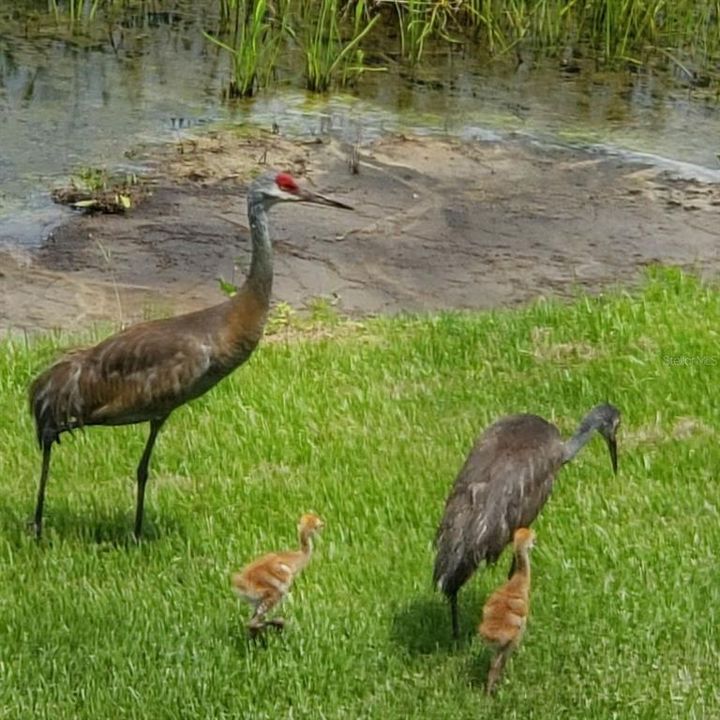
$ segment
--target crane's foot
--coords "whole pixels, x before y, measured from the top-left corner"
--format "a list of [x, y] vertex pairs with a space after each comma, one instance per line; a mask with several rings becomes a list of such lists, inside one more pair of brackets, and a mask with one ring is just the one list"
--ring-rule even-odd
[[36, 541], [40, 541], [42, 534], [42, 522], [32, 519], [27, 521], [26, 526], [29, 533], [33, 534]]
[[450, 595], [448, 598], [450, 606], [452, 631], [453, 638], [456, 644], [460, 641], [460, 633], [458, 613], [457, 595]]
[[259, 620], [249, 622], [246, 628], [251, 639], [254, 639], [261, 635], [268, 627], [272, 627], [279, 631], [283, 630], [285, 626], [285, 620], [281, 618], [275, 618], [268, 620]]
[[143, 527], [143, 522], [142, 518], [136, 518], [135, 523], [133, 529], [133, 539], [136, 544], [138, 544], [142, 541]]
[[254, 619], [249, 622], [246, 627], [250, 638], [255, 639], [263, 632], [267, 625], [267, 623], [263, 620]]
[[486, 682], [485, 692], [489, 696], [493, 695], [496, 689], [499, 677], [499, 673], [496, 666], [493, 664], [490, 669], [488, 675]]

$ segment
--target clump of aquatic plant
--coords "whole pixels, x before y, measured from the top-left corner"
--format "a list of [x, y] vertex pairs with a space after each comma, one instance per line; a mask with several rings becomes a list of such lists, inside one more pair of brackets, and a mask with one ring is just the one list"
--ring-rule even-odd
[[640, 63], [645, 55], [658, 51], [679, 50], [707, 61], [716, 56], [720, 48], [720, 3], [716, 0], [680, 0], [670, 3], [665, 0], [607, 0], [600, 2], [588, 0], [493, 0], [465, 0], [465, 16], [484, 35], [491, 50], [506, 50], [521, 42], [528, 42], [537, 50], [551, 54], [562, 51], [570, 44], [586, 44], [595, 53], [609, 62], [619, 60]]
[[106, 19], [115, 15], [125, 13], [131, 10], [143, 9], [146, 4], [145, 0], [47, 0], [47, 13], [58, 23], [67, 25], [71, 31], [79, 29], [86, 29], [94, 23], [97, 27], [101, 19]]
[[255, 94], [258, 88], [265, 86], [272, 75], [282, 39], [283, 17], [278, 18], [266, 0], [223, 0], [223, 6], [226, 19], [231, 17], [233, 27], [227, 42], [207, 33], [206, 37], [230, 55], [232, 62], [232, 77], [227, 93], [231, 97], [249, 97]]
[[31, 16], [37, 27], [44, 27], [48, 22], [60, 31], [60, 37], [71, 36], [75, 38], [83, 36], [99, 40], [110, 35], [110, 43], [113, 44], [112, 27], [116, 21], [121, 21], [131, 18], [135, 21], [139, 17], [143, 17], [154, 14], [147, 0], [47, 0], [44, 11], [33, 12]]
[[79, 24], [89, 23], [94, 21], [98, 10], [102, 3], [101, 0], [67, 0], [63, 3], [62, 0], [50, 0], [49, 4], [51, 11], [58, 23], [66, 18], [71, 28]]
[[228, 22], [232, 17], [234, 8], [236, 4], [236, 0], [219, 0], [219, 9], [220, 19], [222, 23]]
[[456, 42], [448, 30], [451, 23], [456, 24], [460, 15], [464, 18], [472, 15], [472, 8], [463, 6], [463, 2], [451, 2], [447, 0], [438, 2], [430, 2], [426, 0], [392, 0], [396, 10], [400, 34], [402, 55], [413, 62], [417, 62], [421, 59], [427, 40], [435, 36], [441, 37], [450, 42]]
[[75, 187], [86, 190], [90, 192], [95, 192], [107, 189], [109, 182], [109, 178], [107, 170], [90, 166], [85, 167], [80, 167], [71, 178], [71, 182]]
[[644, 48], [679, 48], [695, 49], [702, 45], [702, 52], [717, 52], [720, 39], [720, 4], [715, 0], [692, 2], [681, 0], [670, 3], [660, 0], [647, 0], [643, 2], [627, 0], [611, 0], [601, 5], [586, 3], [584, 9], [584, 23], [593, 45], [601, 49], [608, 58], [618, 57], [625, 58]]
[[[328, 90], [335, 79], [342, 85], [368, 70], [360, 44], [380, 19], [380, 15], [370, 17], [364, 0], [346, 3], [342, 9], [338, 0], [318, 0], [318, 3], [308, 3], [300, 23], [305, 29], [299, 33], [292, 30], [291, 34], [300, 42], [305, 55], [306, 85], [309, 90], [322, 92]], [[345, 40], [344, 29], [349, 37]]]
[[133, 207], [146, 192], [135, 173], [112, 175], [105, 169], [92, 167], [82, 167], [77, 170], [70, 179], [69, 186], [56, 188], [51, 193], [51, 197], [56, 203], [68, 205], [86, 212], [122, 213]]
[[670, 3], [664, 0], [486, 0], [376, 0], [373, 8], [394, 7], [402, 56], [413, 63], [420, 61], [430, 40], [461, 41], [465, 39], [483, 45], [492, 53], [506, 53], [518, 47], [531, 46], [535, 52], [550, 55], [560, 55], [579, 45], [597, 58], [609, 64], [618, 62], [640, 64], [655, 56], [669, 60], [693, 79], [697, 74], [684, 66], [682, 59], [689, 58], [695, 66], [707, 68], [716, 66], [720, 50], [720, 2], [716, 0], [680, 0]]

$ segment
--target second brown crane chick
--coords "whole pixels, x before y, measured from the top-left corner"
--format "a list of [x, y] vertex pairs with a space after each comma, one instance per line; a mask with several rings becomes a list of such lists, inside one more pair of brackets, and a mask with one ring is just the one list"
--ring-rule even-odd
[[535, 533], [527, 528], [519, 528], [514, 534], [514, 572], [508, 581], [495, 591], [486, 602], [483, 611], [483, 619], [478, 630], [482, 638], [495, 652], [488, 675], [486, 690], [488, 694], [492, 692], [503, 671], [508, 658], [520, 643], [524, 632], [529, 611], [530, 575], [529, 551], [535, 546]]
[[264, 616], [280, 603], [287, 594], [296, 576], [304, 569], [312, 557], [312, 537], [324, 527], [324, 522], [314, 513], [303, 514], [298, 524], [298, 532], [300, 544], [300, 550], [268, 553], [250, 563], [232, 577], [231, 585], [235, 593], [253, 606], [254, 612], [248, 624], [248, 629], [253, 636], [270, 624], [282, 630], [285, 622], [281, 617], [266, 621]]

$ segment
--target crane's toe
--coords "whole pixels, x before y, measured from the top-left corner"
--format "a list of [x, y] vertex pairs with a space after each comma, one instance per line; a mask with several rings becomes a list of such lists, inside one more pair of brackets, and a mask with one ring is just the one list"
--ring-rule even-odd
[[26, 524], [27, 531], [33, 535], [34, 535], [35, 540], [40, 540], [42, 535], [42, 522], [35, 519], [29, 519]]

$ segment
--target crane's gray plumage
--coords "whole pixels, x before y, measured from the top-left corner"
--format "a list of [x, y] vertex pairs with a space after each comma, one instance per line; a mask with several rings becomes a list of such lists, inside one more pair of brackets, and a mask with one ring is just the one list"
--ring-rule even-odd
[[249, 358], [261, 339], [269, 308], [273, 276], [272, 246], [268, 226], [267, 211], [278, 202], [299, 201], [350, 209], [348, 205], [302, 188], [289, 174], [271, 171], [255, 179], [248, 189], [247, 203], [252, 249], [251, 265], [246, 280], [233, 298], [200, 311], [134, 325], [92, 347], [76, 350], [57, 361], [34, 379], [29, 391], [30, 409], [35, 419], [37, 438], [43, 454], [34, 521], [36, 538], [41, 536], [44, 500], [53, 443], [60, 441], [61, 434], [80, 427], [95, 425], [119, 425], [150, 422], [150, 433], [136, 473], [138, 489], [134, 535], [139, 538], [142, 528], [145, 489], [149, 464], [157, 435], [165, 421], [176, 408], [206, 392]]
[[606, 404], [595, 407], [583, 419], [576, 433], [567, 441], [563, 441], [557, 428], [539, 416], [528, 414], [508, 416], [491, 425], [477, 440], [456, 479], [445, 506], [445, 510], [436, 535], [437, 553], [433, 577], [437, 586], [450, 599], [454, 634], [458, 634], [456, 595], [482, 562], [494, 563], [511, 540], [516, 529], [531, 526], [550, 495], [555, 475], [560, 468], [577, 454], [596, 430], [605, 437], [610, 451], [613, 469], [617, 471], [617, 459], [615, 434], [621, 415], [614, 406]]

